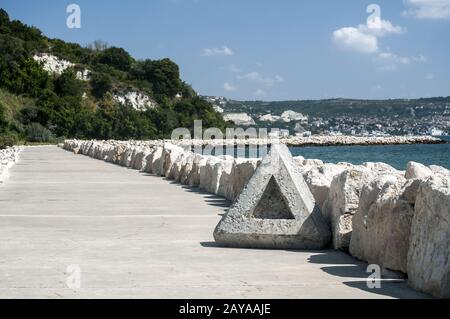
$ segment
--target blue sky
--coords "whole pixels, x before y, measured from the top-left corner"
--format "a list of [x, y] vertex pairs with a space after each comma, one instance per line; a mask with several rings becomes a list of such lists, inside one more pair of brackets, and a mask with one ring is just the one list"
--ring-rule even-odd
[[[38, 27], [48, 36], [85, 45], [98, 39], [126, 49], [136, 58], [158, 58], [169, 57], [179, 64], [182, 78], [203, 95], [221, 95], [235, 99], [254, 100], [318, 99], [336, 97], [369, 98], [407, 98], [450, 95], [450, 0], [381, 0], [377, 1], [347, 0], [343, 1], [327, 0], [136, 0], [129, 1], [109, 0], [74, 0], [70, 1], [52, 0], [35, 1], [1, 0], [0, 6], [8, 11], [10, 17]], [[68, 29], [66, 7], [73, 2], [81, 7], [81, 29]], [[367, 13], [368, 4], [377, 4], [381, 10], [380, 16]]]

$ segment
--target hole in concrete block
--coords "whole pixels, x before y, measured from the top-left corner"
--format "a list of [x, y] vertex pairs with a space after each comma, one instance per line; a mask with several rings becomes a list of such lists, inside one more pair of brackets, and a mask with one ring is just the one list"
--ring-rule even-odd
[[252, 214], [253, 218], [262, 219], [295, 219], [295, 218], [288, 206], [285, 198], [282, 193], [278, 184], [273, 176], [272, 176], [269, 181], [265, 190], [259, 202], [255, 208]]

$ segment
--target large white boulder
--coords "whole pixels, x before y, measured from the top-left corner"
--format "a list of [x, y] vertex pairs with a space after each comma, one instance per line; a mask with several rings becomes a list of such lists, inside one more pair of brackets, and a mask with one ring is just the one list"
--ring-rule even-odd
[[114, 146], [114, 154], [113, 152], [112, 162], [119, 165], [122, 161], [125, 151], [126, 150], [124, 145], [118, 144]]
[[407, 262], [407, 267], [409, 283], [414, 288], [425, 292], [440, 298], [450, 298], [450, 177], [443, 175], [436, 175], [422, 182], [418, 191], [415, 208], [415, 214], [412, 222], [410, 244]]
[[324, 209], [323, 214], [326, 220], [329, 220], [332, 231], [332, 241], [334, 249], [347, 250], [349, 246], [352, 230], [352, 219], [358, 207], [361, 191], [364, 185], [368, 184], [373, 179], [375, 174], [366, 168], [360, 167], [354, 167], [345, 171], [333, 178], [328, 197], [324, 205]]
[[303, 176], [313, 195], [317, 205], [323, 211], [323, 206], [328, 197], [332, 181], [334, 177], [342, 173], [344, 170], [350, 168], [344, 165], [330, 164], [318, 164], [320, 165], [306, 166], [300, 166], [300, 170]]
[[201, 166], [200, 169], [200, 182], [199, 187], [204, 190], [210, 193], [215, 194], [217, 191], [218, 186], [217, 184], [217, 180], [214, 175], [214, 168], [216, 164], [220, 163], [220, 159], [214, 156], [208, 156], [205, 165]]
[[226, 113], [228, 114], [223, 114], [223, 119], [226, 121], [231, 121], [235, 124], [237, 125], [241, 125], [246, 126], [255, 125], [255, 121], [253, 120], [251, 116], [250, 116], [246, 113]]
[[195, 154], [193, 159], [192, 168], [187, 178], [187, 184], [192, 187], [198, 187], [200, 184], [200, 173], [202, 169], [206, 164], [208, 157], [204, 156], [200, 154]]
[[224, 157], [224, 161], [221, 163], [220, 167], [217, 167], [216, 169], [220, 176], [217, 177], [218, 182], [218, 186], [217, 195], [221, 196], [231, 201], [235, 199], [235, 193], [233, 187], [233, 167], [235, 164], [234, 158], [230, 157]]
[[147, 147], [143, 147], [145, 148], [140, 148], [136, 150], [132, 157], [132, 161], [131, 166], [133, 169], [140, 170], [144, 170], [142, 169], [146, 167], [146, 160], [147, 156], [151, 153], [151, 149]]
[[179, 182], [181, 178], [181, 174], [183, 173], [186, 163], [186, 159], [191, 158], [189, 157], [193, 154], [191, 152], [187, 152], [183, 151], [183, 152], [179, 154], [179, 155], [173, 163], [167, 176], [170, 179], [172, 179], [178, 182]]
[[232, 187], [232, 194], [230, 194], [230, 200], [234, 200], [238, 197], [256, 170], [256, 169], [260, 162], [261, 161], [257, 159], [253, 159], [237, 158], [234, 162], [232, 168], [232, 172], [231, 172], [233, 184]]
[[157, 149], [156, 147], [151, 147], [149, 151], [148, 155], [146, 155], [143, 161], [145, 161], [145, 165], [143, 165], [142, 171], [148, 173], [153, 173], [153, 159]]
[[424, 165], [419, 163], [414, 162], [410, 162], [407, 164], [407, 168], [405, 173], [405, 177], [408, 179], [425, 179], [433, 174], [432, 170]]
[[167, 143], [165, 143], [162, 151], [161, 160], [161, 175], [165, 176], [170, 179], [174, 179], [173, 173], [172, 171], [172, 167], [177, 161], [181, 160], [181, 158], [184, 154], [184, 149], [180, 147], [173, 144]]
[[181, 169], [179, 173], [179, 178], [176, 180], [185, 185], [188, 184], [188, 178], [191, 172], [193, 166], [195, 155], [194, 153], [188, 151], [187, 156], [184, 157], [180, 163]]
[[436, 174], [438, 174], [450, 176], [450, 170], [447, 169], [441, 166], [434, 165], [430, 165], [429, 167], [432, 172]]
[[234, 162], [234, 158], [230, 156], [221, 156], [217, 162], [214, 165], [211, 178], [210, 187], [210, 192], [225, 197], [223, 193], [223, 189], [221, 189], [221, 182], [223, 183], [224, 179], [222, 179], [223, 174], [224, 175], [230, 176], [232, 168]]
[[157, 147], [153, 153], [152, 152], [151, 163], [151, 172], [156, 175], [162, 176], [162, 159], [163, 147]]
[[402, 173], [390, 165], [380, 162], [366, 162], [361, 165], [374, 172], [392, 173], [395, 174], [400, 174]]
[[414, 215], [414, 206], [402, 197], [405, 190], [406, 179], [398, 175], [382, 175], [363, 186], [360, 197], [359, 206], [352, 220], [352, 232], [349, 251], [352, 256], [365, 261], [371, 264], [377, 264], [384, 268], [407, 273], [407, 255], [409, 247], [409, 239], [412, 219]]

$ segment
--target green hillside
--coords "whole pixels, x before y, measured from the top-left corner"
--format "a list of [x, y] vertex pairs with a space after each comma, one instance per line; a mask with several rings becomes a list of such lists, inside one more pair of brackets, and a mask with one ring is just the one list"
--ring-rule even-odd
[[[192, 127], [194, 119], [202, 119], [204, 127], [217, 127], [223, 129], [226, 124], [218, 113], [186, 83], [180, 79], [178, 65], [169, 59], [155, 60], [136, 60], [122, 48], [110, 47], [101, 42], [97, 42], [87, 48], [75, 43], [68, 43], [58, 39], [47, 38], [37, 28], [26, 25], [19, 21], [11, 21], [6, 11], [0, 8], [0, 146], [21, 142], [50, 142], [64, 138], [133, 139], [146, 139], [168, 137], [175, 127]], [[157, 104], [157, 107], [144, 110], [137, 110], [130, 105], [120, 104], [113, 98], [115, 94], [123, 94], [127, 92], [138, 92], [144, 94]], [[32, 56], [47, 53], [74, 64], [59, 75], [47, 72]], [[76, 74], [83, 70], [89, 70], [89, 81], [82, 81]]]
[[287, 110], [291, 110], [315, 117], [330, 118], [338, 116], [367, 117], [410, 117], [413, 109], [416, 117], [421, 117], [433, 115], [441, 115], [450, 105], [450, 97], [436, 97], [434, 98], [409, 99], [369, 100], [345, 99], [312, 100], [282, 101], [267, 102], [263, 101], [228, 101], [225, 109], [228, 112], [246, 112], [253, 115], [260, 115], [270, 113], [274, 115], [280, 115]]

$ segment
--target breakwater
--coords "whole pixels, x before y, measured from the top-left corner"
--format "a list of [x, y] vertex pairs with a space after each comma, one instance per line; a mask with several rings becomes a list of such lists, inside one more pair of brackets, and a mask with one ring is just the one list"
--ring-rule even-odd
[[[369, 263], [378, 265], [386, 272], [393, 271], [407, 275], [409, 284], [416, 289], [429, 293], [437, 297], [450, 297], [450, 263], [448, 258], [450, 251], [449, 209], [450, 205], [450, 171], [442, 167], [411, 162], [402, 170], [398, 170], [389, 165], [379, 162], [368, 162], [361, 165], [354, 165], [347, 163], [329, 164], [320, 160], [295, 157], [293, 160], [298, 166], [311, 193], [332, 234], [329, 245], [334, 249], [346, 251], [353, 256]], [[229, 156], [210, 156], [197, 154], [173, 144], [162, 141], [88, 141], [66, 140], [63, 146], [68, 151], [165, 177], [183, 184], [199, 188], [234, 201], [242, 191], [260, 163], [259, 159], [234, 158]]]

